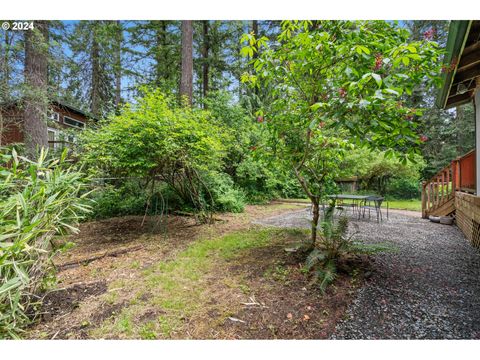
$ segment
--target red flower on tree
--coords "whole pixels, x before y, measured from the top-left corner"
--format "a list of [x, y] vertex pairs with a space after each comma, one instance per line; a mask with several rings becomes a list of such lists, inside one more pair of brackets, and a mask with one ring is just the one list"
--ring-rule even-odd
[[424, 39], [427, 40], [432, 40], [434, 37], [436, 33], [436, 30], [434, 28], [430, 28], [430, 29], [426, 31], [423, 35]]
[[345, 98], [347, 94], [347, 93], [346, 89], [342, 88], [341, 89], [340, 87], [339, 92], [340, 97]]
[[421, 142], [425, 142], [428, 141], [428, 137], [424, 135], [421, 135], [419, 138], [419, 139]]
[[374, 70], [379, 70], [382, 66], [382, 64], [383, 58], [381, 54], [377, 54], [375, 58], [375, 63]]
[[263, 116], [258, 116], [257, 118], [257, 122], [262, 123], [264, 120]]

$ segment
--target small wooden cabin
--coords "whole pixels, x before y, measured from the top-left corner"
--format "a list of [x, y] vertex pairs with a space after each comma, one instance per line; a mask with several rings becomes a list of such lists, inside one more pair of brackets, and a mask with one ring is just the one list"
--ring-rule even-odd
[[[50, 149], [61, 147], [65, 144], [74, 141], [72, 131], [67, 130], [79, 131], [85, 129], [91, 121], [95, 121], [98, 119], [79, 109], [59, 101], [53, 101], [49, 103], [48, 116], [48, 138]], [[19, 101], [13, 101], [0, 106], [0, 146], [11, 144], [24, 142], [23, 121], [23, 111]]]

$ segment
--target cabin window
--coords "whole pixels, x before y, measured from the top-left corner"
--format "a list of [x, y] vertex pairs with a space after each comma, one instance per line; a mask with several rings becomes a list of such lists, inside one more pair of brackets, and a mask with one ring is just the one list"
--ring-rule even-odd
[[52, 149], [52, 150], [57, 148], [58, 146], [59, 145], [55, 142], [58, 141], [58, 130], [50, 128], [48, 128], [48, 140], [49, 148]]
[[60, 117], [58, 112], [51, 111], [49, 114], [49, 119], [54, 121], [59, 122]]
[[64, 116], [64, 121], [63, 119], [64, 124], [77, 128], [83, 129], [85, 127], [85, 123], [82, 122], [66, 116]]

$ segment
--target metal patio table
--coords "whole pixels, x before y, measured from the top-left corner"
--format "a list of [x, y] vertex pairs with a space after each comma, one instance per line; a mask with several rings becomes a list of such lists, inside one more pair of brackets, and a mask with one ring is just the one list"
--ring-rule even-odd
[[[351, 207], [353, 215], [357, 214], [358, 218], [365, 217], [365, 211], [368, 210], [370, 219], [370, 210], [375, 210], [377, 217], [377, 221], [382, 221], [381, 205], [384, 199], [383, 197], [372, 195], [360, 195], [340, 194], [335, 195], [329, 195], [328, 198], [336, 200], [334, 201], [341, 200], [337, 207], [343, 209], [346, 207]], [[349, 204], [343, 204], [344, 199], [353, 201]], [[369, 206], [372, 201], [374, 203], [374, 207]], [[387, 209], [387, 219], [388, 217], [388, 207]]]

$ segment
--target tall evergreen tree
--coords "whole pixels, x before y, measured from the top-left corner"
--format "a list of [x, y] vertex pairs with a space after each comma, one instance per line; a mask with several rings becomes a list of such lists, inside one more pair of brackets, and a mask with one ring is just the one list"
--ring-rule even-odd
[[115, 34], [114, 54], [115, 58], [114, 68], [115, 78], [115, 95], [114, 106], [116, 111], [118, 112], [121, 101], [121, 97], [122, 83], [121, 85], [122, 77], [122, 57], [123, 35], [123, 27], [121, 21], [116, 21]]
[[118, 79], [118, 47], [118, 24], [113, 21], [80, 21], [74, 25], [69, 37], [69, 43], [72, 54], [69, 60], [68, 69], [68, 90], [73, 93], [78, 105], [88, 109], [94, 116], [102, 117], [114, 108], [116, 92], [116, 74]]
[[202, 87], [203, 97], [206, 98], [208, 94], [209, 88], [209, 66], [210, 68], [209, 59], [209, 48], [210, 44], [209, 33], [209, 21], [207, 20], [202, 21], [203, 28], [203, 32], [202, 63]]
[[186, 96], [189, 104], [192, 105], [193, 89], [193, 25], [191, 20], [183, 20], [182, 23], [182, 47], [181, 70], [180, 93], [181, 96]]
[[47, 112], [48, 100], [46, 89], [48, 84], [48, 56], [49, 28], [48, 21], [35, 21], [33, 30], [25, 31], [25, 67], [24, 65], [25, 79], [24, 114], [24, 133], [26, 150], [29, 157], [34, 157], [37, 150], [39, 148], [48, 146], [48, 139], [46, 117]]
[[177, 92], [180, 81], [180, 70], [178, 66], [181, 60], [180, 52], [181, 48], [181, 40], [180, 21], [135, 21], [127, 29], [129, 37], [128, 44], [125, 52], [129, 54], [130, 62], [128, 69], [128, 73], [134, 81], [133, 87], [143, 84], [147, 84], [159, 87], [164, 91], [169, 92]]

